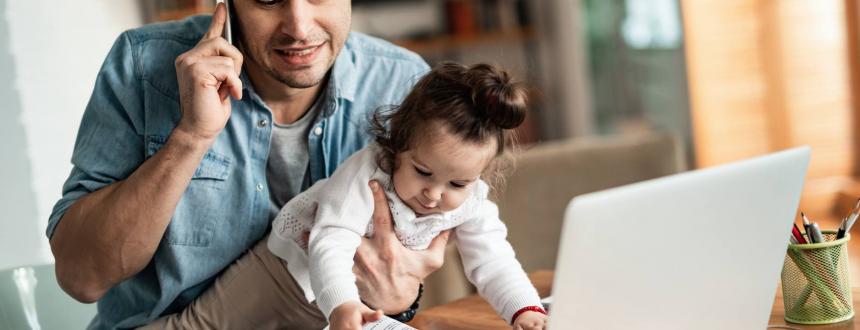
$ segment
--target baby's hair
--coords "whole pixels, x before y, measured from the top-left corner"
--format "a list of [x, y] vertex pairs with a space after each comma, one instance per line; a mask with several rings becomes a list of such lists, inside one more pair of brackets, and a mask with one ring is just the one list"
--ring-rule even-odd
[[397, 168], [396, 155], [414, 148], [420, 137], [434, 136], [428, 129], [439, 123], [449, 133], [467, 142], [482, 144], [495, 141], [497, 148], [494, 158], [481, 176], [495, 190], [503, 184], [505, 170], [511, 165], [512, 159], [508, 151], [514, 144], [515, 136], [512, 129], [517, 127], [525, 120], [527, 104], [527, 92], [525, 86], [511, 77], [506, 71], [489, 64], [477, 64], [469, 67], [445, 61], [434, 68], [416, 83], [401, 105], [374, 114], [371, 131], [382, 150], [377, 161], [382, 170], [391, 175]]

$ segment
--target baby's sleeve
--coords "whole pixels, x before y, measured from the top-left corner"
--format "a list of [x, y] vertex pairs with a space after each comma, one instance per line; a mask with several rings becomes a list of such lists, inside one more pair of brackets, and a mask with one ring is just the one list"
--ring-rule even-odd
[[491, 201], [485, 198], [477, 202], [476, 212], [475, 216], [455, 229], [455, 233], [458, 245], [466, 275], [470, 282], [476, 286], [480, 295], [490, 303], [500, 316], [510, 323], [513, 314], [524, 307], [533, 306], [541, 306], [540, 299], [537, 293], [520, 264], [515, 257], [515, 253], [511, 245], [506, 239], [507, 229], [499, 218], [497, 206]]
[[312, 287], [316, 297], [318, 306], [327, 319], [335, 307], [349, 301], [360, 301], [355, 277], [352, 272], [354, 256], [372, 216], [374, 201], [368, 183], [378, 169], [373, 148], [365, 148], [345, 162], [335, 172], [326, 184], [325, 188], [318, 192], [316, 198], [318, 202], [315, 220], [311, 233], [308, 253]]
[[296, 196], [286, 203], [276, 216], [272, 223], [272, 228], [268, 240], [268, 246], [271, 252], [289, 262], [295, 262], [289, 257], [296, 252], [292, 250], [295, 245], [304, 250], [308, 249], [308, 243], [303, 236], [306, 232], [310, 232], [316, 215], [316, 211], [318, 204], [315, 196], [319, 194], [324, 188], [327, 180], [323, 179], [314, 184], [312, 187]]

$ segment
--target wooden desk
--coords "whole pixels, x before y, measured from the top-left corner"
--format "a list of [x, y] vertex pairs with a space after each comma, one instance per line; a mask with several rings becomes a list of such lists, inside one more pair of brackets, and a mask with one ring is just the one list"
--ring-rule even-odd
[[[485, 300], [475, 294], [443, 305], [420, 311], [409, 324], [421, 330], [475, 330], [492, 329], [507, 330], [511, 329], [495, 312]], [[807, 326], [788, 323], [783, 319], [784, 313], [781, 290], [777, 290], [777, 294], [775, 298], [769, 325], [786, 325], [793, 329], [860, 329], [860, 317], [856, 317], [851, 320], [835, 324], [819, 326]], [[538, 271], [528, 275], [542, 297], [549, 295], [552, 283], [553, 271]], [[852, 291], [853, 302], [856, 310], [860, 307], [860, 287], [854, 287]]]

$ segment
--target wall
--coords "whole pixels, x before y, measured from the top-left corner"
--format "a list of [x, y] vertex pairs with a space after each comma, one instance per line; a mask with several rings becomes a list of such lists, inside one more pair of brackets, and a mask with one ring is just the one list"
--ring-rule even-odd
[[0, 100], [4, 101], [0, 109], [3, 118], [0, 122], [0, 155], [0, 183], [0, 269], [23, 264], [34, 264], [52, 261], [44, 231], [53, 205], [60, 197], [61, 187], [71, 168], [70, 158], [80, 119], [89, 97], [100, 65], [117, 35], [124, 30], [141, 25], [141, 14], [136, 0], [91, 0], [77, 1], [23, 0], [0, 0]]

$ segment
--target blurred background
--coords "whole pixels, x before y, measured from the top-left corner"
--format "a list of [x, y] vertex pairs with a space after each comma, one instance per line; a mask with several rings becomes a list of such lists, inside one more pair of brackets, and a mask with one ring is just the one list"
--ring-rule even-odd
[[[419, 53], [431, 64], [447, 59], [467, 63], [490, 62], [505, 66], [530, 86], [533, 110], [519, 135], [527, 148], [560, 141], [580, 141], [658, 133], [670, 136], [680, 155], [680, 169], [702, 168], [804, 144], [814, 149], [801, 206], [808, 214], [827, 218], [841, 213], [860, 193], [856, 178], [860, 171], [860, 139], [855, 132], [860, 126], [860, 63], [857, 2], [850, 0], [730, 0], [446, 0], [353, 0], [353, 29], [384, 38]], [[126, 29], [213, 11], [213, 0], [0, 0], [0, 82], [2, 154], [0, 164], [0, 270], [18, 265], [52, 262], [44, 234], [47, 218], [71, 167], [69, 162], [78, 125], [100, 65], [117, 35]]]

